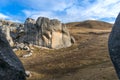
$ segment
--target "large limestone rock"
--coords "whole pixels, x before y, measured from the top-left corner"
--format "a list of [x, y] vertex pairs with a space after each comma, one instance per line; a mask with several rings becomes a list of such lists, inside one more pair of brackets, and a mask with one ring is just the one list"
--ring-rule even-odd
[[37, 34], [37, 30], [35, 24], [36, 23], [34, 19], [28, 18], [27, 18], [24, 24], [24, 26], [25, 36], [21, 39], [24, 39], [21, 41], [33, 44], [37, 44], [36, 40], [37, 42], [37, 36], [36, 38]]
[[2, 25], [1, 27], [0, 25], [0, 29], [5, 36], [11, 46], [15, 45], [14, 44], [14, 43], [10, 34], [10, 27], [7, 25]]
[[0, 80], [26, 80], [25, 77], [25, 71], [22, 64], [15, 54], [14, 53], [10, 47], [9, 43], [8, 42], [5, 37], [5, 36], [1, 31], [0, 29]]
[[110, 56], [115, 68], [119, 78], [120, 80], [120, 14], [119, 14], [115, 22], [111, 33], [109, 37], [109, 42], [108, 43]]
[[40, 36], [42, 40], [42, 46], [47, 47], [56, 48], [60, 48], [67, 47], [71, 46], [70, 38], [71, 40], [70, 35], [67, 29], [66, 30], [66, 26], [64, 25], [59, 21], [55, 19], [51, 20], [47, 19], [49, 18], [39, 17], [37, 21], [36, 20], [36, 25], [39, 31], [39, 35], [40, 34], [42, 35]]
[[54, 48], [56, 49], [61, 48], [68, 47], [72, 45], [73, 37], [71, 39], [71, 37], [68, 30], [67, 31], [66, 25], [61, 23], [61, 22], [56, 19], [51, 20], [47, 18], [43, 17], [39, 17], [35, 23], [35, 20], [28, 18], [25, 22], [25, 31], [26, 35], [24, 39], [24, 41], [30, 43], [41, 46], [50, 48]]

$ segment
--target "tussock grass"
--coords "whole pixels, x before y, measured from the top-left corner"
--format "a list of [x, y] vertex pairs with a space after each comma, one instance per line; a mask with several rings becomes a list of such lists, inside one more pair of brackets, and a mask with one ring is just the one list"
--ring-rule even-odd
[[[93, 29], [77, 27], [73, 28], [74, 27], [69, 27], [69, 30], [73, 36], [74, 36], [76, 41], [75, 44], [70, 47], [61, 49], [45, 49], [34, 47], [33, 54], [31, 57], [25, 58], [20, 58], [22, 61], [26, 70], [28, 70], [32, 72], [32, 77], [31, 77], [26, 80], [83, 80], [81, 79], [88, 80], [117, 80], [114, 69], [113, 69], [109, 56], [107, 44], [109, 34], [111, 30], [110, 28], [102, 29]], [[16, 53], [18, 56], [23, 52], [24, 54], [24, 51], [17, 51]], [[104, 65], [104, 69], [103, 67]], [[112, 78], [111, 76], [112, 74]], [[106, 74], [103, 74], [104, 73]]]

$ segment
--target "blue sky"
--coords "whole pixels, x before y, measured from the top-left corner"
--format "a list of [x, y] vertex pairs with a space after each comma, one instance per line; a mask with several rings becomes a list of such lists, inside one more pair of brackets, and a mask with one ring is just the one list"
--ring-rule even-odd
[[24, 22], [26, 18], [30, 17], [31, 18], [36, 19], [40, 16], [47, 17], [52, 19], [54, 18], [58, 19], [64, 23], [69, 22], [81, 21], [88, 20], [100, 20], [112, 23], [114, 23], [115, 19], [117, 16], [120, 10], [120, 0], [0, 0], [0, 18], [9, 20], [17, 22]]

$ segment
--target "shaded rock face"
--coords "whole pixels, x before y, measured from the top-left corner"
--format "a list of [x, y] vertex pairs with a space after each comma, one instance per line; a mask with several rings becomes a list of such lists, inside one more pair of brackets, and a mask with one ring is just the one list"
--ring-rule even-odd
[[109, 37], [109, 42], [108, 43], [110, 56], [115, 68], [119, 78], [120, 80], [120, 14], [119, 14], [115, 22], [111, 33]]
[[14, 41], [19, 37], [21, 36], [21, 33], [24, 33], [24, 25], [22, 24], [18, 24], [20, 25], [16, 24], [15, 26], [15, 24], [11, 26], [10, 27], [10, 34], [12, 38]]
[[25, 32], [27, 37], [24, 38], [25, 42], [27, 42], [37, 45], [50, 48], [54, 48], [56, 49], [61, 48], [68, 47], [72, 45], [73, 38], [70, 36], [69, 32], [66, 27], [67, 26], [61, 23], [61, 22], [56, 19], [51, 20], [47, 18], [43, 17], [39, 17], [35, 23], [35, 20], [28, 18], [25, 22]]
[[37, 36], [36, 38], [37, 34], [37, 30], [35, 24], [36, 23], [34, 19], [28, 18], [27, 18], [24, 24], [24, 26], [25, 36], [21, 39], [24, 39], [21, 41], [26, 42], [33, 44], [37, 44]]
[[0, 29], [5, 36], [11, 46], [15, 45], [14, 44], [12, 37], [10, 35], [10, 27], [6, 25], [2, 25], [1, 27], [0, 25]]
[[8, 42], [5, 37], [5, 36], [1, 31], [0, 29], [0, 80], [26, 80], [25, 77], [25, 71], [22, 64], [15, 54], [14, 53], [10, 47], [9, 43]]

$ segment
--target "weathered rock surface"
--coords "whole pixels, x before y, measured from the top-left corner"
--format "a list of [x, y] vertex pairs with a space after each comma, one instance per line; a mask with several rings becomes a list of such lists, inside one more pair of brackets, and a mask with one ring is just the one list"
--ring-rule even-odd
[[35, 24], [36, 23], [34, 19], [28, 18], [27, 18], [24, 24], [25, 28], [24, 26], [25, 32], [25, 36], [24, 36], [22, 41], [33, 44], [37, 44], [36, 41], [37, 41], [36, 37], [37, 39], [36, 35], [37, 37], [37, 30]]
[[52, 48], [57, 49], [71, 46], [75, 41], [73, 37], [71, 37], [69, 32], [66, 27], [66, 25], [61, 23], [61, 22], [56, 19], [54, 19], [50, 20], [49, 18], [41, 17], [39, 17], [36, 22], [34, 19], [28, 18], [26, 20], [24, 24], [24, 25], [19, 23], [9, 22], [11, 21], [0, 20], [0, 24], [1, 28], [0, 28], [5, 35], [11, 46], [15, 45], [16, 42], [21, 43], [26, 43], [35, 45], [43, 47]]
[[25, 71], [27, 77], [31, 77], [32, 75], [30, 71]]
[[26, 80], [25, 77], [25, 71], [22, 64], [15, 54], [14, 53], [10, 47], [10, 46], [7, 40], [6, 39], [4, 34], [0, 31], [0, 80]]
[[110, 56], [115, 68], [119, 78], [120, 80], [120, 14], [119, 14], [115, 22], [111, 33], [109, 37], [109, 42], [108, 43]]
[[20, 43], [16, 42], [14, 46], [13, 48], [12, 46], [13, 51], [22, 50], [31, 51], [31, 49], [29, 45], [28, 44]]
[[5, 20], [1, 20], [0, 18], [0, 28], [2, 31], [2, 33], [4, 33], [6, 37], [9, 42], [9, 43], [12, 47], [14, 44], [14, 42], [19, 42], [19, 38], [24, 35], [24, 25], [20, 23], [13, 22]]
[[2, 25], [1, 27], [0, 25], [0, 29], [5, 36], [11, 46], [15, 45], [14, 44], [12, 37], [10, 35], [10, 27], [7, 25]]
[[16, 24], [15, 26], [15, 24], [11, 26], [10, 29], [11, 29], [10, 34], [14, 42], [19, 42], [20, 38], [19, 40], [20, 37], [21, 39], [24, 34], [24, 25], [22, 24]]
[[61, 23], [61, 22], [56, 19], [51, 20], [47, 18], [43, 17], [39, 17], [36, 22], [35, 20], [28, 18], [25, 22], [25, 33], [26, 35], [24, 37], [24, 42], [28, 42], [28, 43], [37, 45], [50, 48], [55, 48], [55, 49], [67, 47], [71, 46], [74, 40], [73, 39], [70, 35], [68, 29], [67, 31], [66, 25]]

